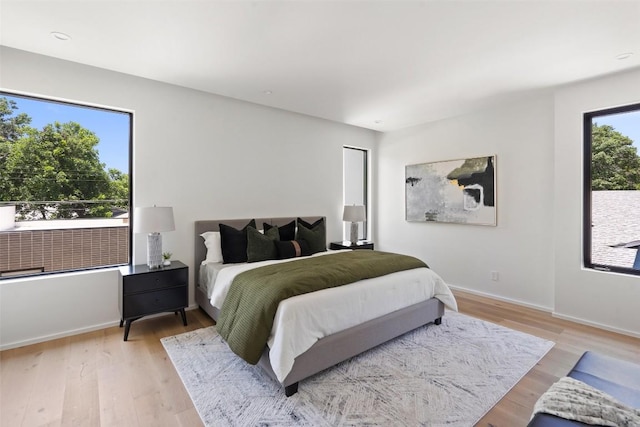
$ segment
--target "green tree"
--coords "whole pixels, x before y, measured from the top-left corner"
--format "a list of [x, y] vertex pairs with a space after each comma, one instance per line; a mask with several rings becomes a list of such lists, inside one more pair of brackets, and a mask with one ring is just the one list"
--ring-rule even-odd
[[113, 206], [124, 210], [128, 210], [129, 192], [129, 178], [128, 174], [125, 174], [119, 170], [111, 167], [108, 171], [111, 186], [110, 193], [111, 197], [113, 200]]
[[23, 135], [29, 126], [31, 119], [26, 113], [21, 113], [14, 116], [15, 110], [18, 109], [15, 101], [2, 97], [0, 100], [0, 141], [5, 142], [14, 141]]
[[61, 124], [57, 122], [46, 125], [41, 131], [29, 130], [28, 135], [15, 141], [6, 162], [6, 171], [9, 175], [10, 187], [10, 196], [12, 200], [45, 202], [32, 207], [39, 209], [42, 218], [68, 218], [92, 216], [100, 212], [92, 212], [91, 205], [84, 202], [91, 200], [103, 200], [108, 198], [110, 187], [109, 177], [99, 159], [98, 153], [95, 147], [99, 141], [98, 137], [92, 132], [73, 122]]
[[22, 212], [29, 213], [29, 219], [43, 219], [89, 217], [111, 217], [113, 207], [128, 211], [129, 189], [129, 176], [116, 169], [105, 170], [105, 165], [100, 162], [97, 146], [99, 138], [91, 131], [74, 122], [48, 124], [41, 130], [30, 127], [31, 119], [26, 113], [16, 114], [18, 107], [15, 101], [0, 96], [0, 201], [23, 201]]
[[592, 126], [592, 165], [591, 170], [592, 190], [640, 190], [640, 159], [631, 139], [615, 130], [612, 126], [606, 125], [599, 126], [595, 122]]
[[8, 176], [6, 172], [6, 160], [12, 150], [13, 143], [20, 138], [29, 132], [32, 128], [29, 127], [31, 119], [27, 114], [23, 113], [13, 115], [18, 108], [15, 101], [0, 96], [0, 201], [7, 201], [11, 200], [9, 196], [10, 192]]

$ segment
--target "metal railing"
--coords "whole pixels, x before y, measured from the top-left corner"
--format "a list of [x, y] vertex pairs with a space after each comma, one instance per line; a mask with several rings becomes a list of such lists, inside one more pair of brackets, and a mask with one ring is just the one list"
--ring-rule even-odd
[[52, 200], [46, 201], [16, 201], [0, 202], [6, 205], [15, 205], [16, 209], [16, 221], [34, 221], [58, 219], [91, 218], [113, 218], [128, 213], [129, 209], [129, 199], [106, 199], [104, 200], [76, 200], [58, 201]]

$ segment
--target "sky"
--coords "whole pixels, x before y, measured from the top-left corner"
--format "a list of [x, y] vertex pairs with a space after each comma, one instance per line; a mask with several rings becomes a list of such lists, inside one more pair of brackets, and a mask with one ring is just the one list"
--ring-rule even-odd
[[18, 109], [13, 114], [25, 113], [32, 118], [30, 126], [40, 130], [46, 125], [57, 121], [61, 123], [76, 122], [97, 135], [100, 141], [97, 148], [101, 162], [106, 164], [106, 169], [115, 168], [124, 173], [129, 173], [128, 159], [129, 155], [129, 114], [78, 106], [55, 102], [51, 102], [3, 94], [1, 95], [16, 102]]
[[634, 111], [625, 113], [605, 116], [600, 116], [593, 119], [599, 125], [604, 125], [604, 124], [612, 126], [615, 130], [633, 140], [635, 147], [640, 155], [640, 111]]

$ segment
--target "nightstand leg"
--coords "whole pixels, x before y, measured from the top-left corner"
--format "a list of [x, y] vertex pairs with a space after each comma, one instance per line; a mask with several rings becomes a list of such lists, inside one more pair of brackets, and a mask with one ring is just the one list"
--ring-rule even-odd
[[140, 316], [140, 317], [133, 318], [131, 319], [127, 319], [125, 322], [124, 341], [127, 341], [130, 328], [132, 322], [139, 319], [144, 316]]
[[132, 320], [127, 320], [126, 323], [124, 334], [124, 341], [127, 341], [130, 328]]
[[122, 319], [121, 318], [119, 327], [123, 327], [124, 320]]
[[183, 321], [183, 325], [186, 326], [187, 326], [186, 314], [184, 308], [183, 308], [179, 310]]

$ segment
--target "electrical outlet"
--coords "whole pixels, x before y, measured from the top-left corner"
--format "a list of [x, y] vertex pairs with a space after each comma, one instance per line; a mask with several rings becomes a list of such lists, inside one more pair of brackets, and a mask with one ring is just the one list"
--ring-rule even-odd
[[491, 280], [494, 281], [499, 281], [499, 273], [496, 271], [491, 271], [490, 274]]

